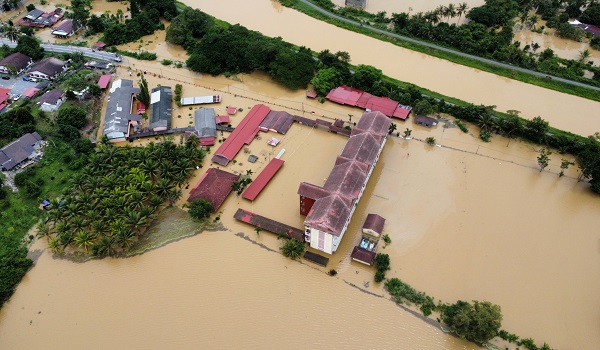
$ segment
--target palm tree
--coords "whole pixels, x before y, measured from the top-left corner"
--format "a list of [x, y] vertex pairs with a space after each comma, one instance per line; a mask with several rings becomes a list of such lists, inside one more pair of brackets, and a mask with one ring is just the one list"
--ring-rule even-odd
[[457, 14], [457, 12], [456, 8], [454, 4], [450, 3], [446, 8], [447, 12], [447, 16], [450, 18], [454, 18]]
[[483, 132], [487, 131], [488, 132], [495, 130], [495, 121], [492, 115], [485, 113], [481, 115], [480, 115], [477, 121], [477, 123], [480, 128]]
[[177, 202], [182, 197], [182, 193], [181, 189], [173, 188], [172, 188], [167, 192], [166, 199], [168, 200], [169, 204], [169, 206], [173, 206], [175, 202]]
[[585, 60], [591, 56], [591, 51], [590, 53], [589, 49], [586, 49], [580, 52], [580, 59], [579, 61], [583, 63], [585, 62]]
[[404, 137], [406, 138], [410, 137], [410, 136], [412, 132], [412, 130], [408, 128], [406, 128], [406, 130], [404, 132]]
[[57, 253], [60, 251], [61, 247], [58, 239], [56, 238], [51, 238], [48, 243], [48, 247], [55, 253]]
[[5, 26], [3, 30], [6, 38], [11, 41], [17, 41], [20, 36], [20, 34], [17, 28], [13, 26]]
[[93, 246], [94, 236], [88, 232], [84, 230], [79, 230], [77, 234], [74, 239], [75, 242], [79, 248], [84, 248], [87, 254], [89, 247]]
[[[146, 225], [146, 220], [139, 212], [131, 210], [127, 210], [126, 213], [124, 220], [125, 224], [129, 226], [130, 229], [137, 232], [138, 234], [140, 228]], [[115, 233], [117, 233], [121, 231], [120, 227]]]
[[154, 208], [154, 210], [158, 209], [162, 204], [163, 206], [164, 201], [160, 196], [154, 195], [152, 196], [151, 196], [149, 200], [149, 204]]
[[170, 184], [168, 179], [164, 178], [160, 178], [156, 183], [155, 188], [155, 193], [162, 198], [166, 198], [168, 192], [172, 186]]
[[39, 237], [43, 237], [47, 236], [51, 233], [51, 229], [49, 225], [48, 224], [44, 222], [40, 222], [37, 226], [37, 236]]
[[397, 131], [397, 125], [395, 123], [391, 123], [388, 130], [388, 134], [391, 135], [396, 129]]
[[115, 243], [113, 238], [109, 236], [105, 236], [101, 238], [99, 242], [93, 245], [92, 248], [93, 255], [98, 256], [108, 256], [112, 255], [116, 252], [115, 247]]
[[459, 4], [457, 8], [458, 19], [457, 23], [460, 22], [461, 16], [467, 12], [468, 8], [469, 8], [467, 3], [463, 2], [464, 3]]
[[127, 228], [125, 228], [118, 231], [115, 236], [115, 244], [119, 245], [120, 247], [124, 249], [128, 249], [135, 243], [136, 239], [136, 237], [133, 231]]

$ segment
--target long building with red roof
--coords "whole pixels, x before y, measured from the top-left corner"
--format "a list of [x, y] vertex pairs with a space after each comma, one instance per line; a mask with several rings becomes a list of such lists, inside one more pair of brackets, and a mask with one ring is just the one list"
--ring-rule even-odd
[[212, 161], [221, 165], [226, 166], [234, 158], [244, 145], [250, 144], [259, 131], [259, 126], [270, 112], [270, 108], [262, 104], [259, 104], [254, 106], [243, 120], [239, 123], [231, 134], [221, 145], [217, 150], [212, 158]]
[[359, 201], [386, 142], [388, 130], [392, 120], [378, 111], [364, 113], [350, 135], [350, 139], [338, 157], [330, 174], [322, 187], [302, 182], [299, 187], [298, 192], [300, 196], [300, 213], [307, 216], [304, 222], [305, 230], [305, 241], [309, 242], [312, 248], [331, 254], [336, 251], [349, 224], [355, 209]]
[[283, 160], [277, 158], [273, 158], [265, 168], [261, 172], [257, 177], [248, 187], [243, 194], [242, 197], [251, 201], [255, 200], [260, 193], [268, 183], [274, 176], [284, 164]]
[[363, 108], [368, 112], [380, 112], [389, 117], [392, 117], [404, 120], [408, 118], [411, 110], [411, 107], [399, 104], [398, 102], [387, 97], [382, 97], [376, 96], [358, 89], [342, 85], [332, 90], [327, 94], [326, 98], [331, 101], [340, 104], [353, 106]]

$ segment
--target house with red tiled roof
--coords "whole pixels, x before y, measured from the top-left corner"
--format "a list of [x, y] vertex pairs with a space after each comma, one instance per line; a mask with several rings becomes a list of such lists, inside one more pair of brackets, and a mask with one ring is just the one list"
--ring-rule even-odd
[[187, 201], [191, 202], [199, 199], [203, 199], [211, 203], [214, 212], [216, 212], [225, 200], [232, 190], [232, 184], [240, 179], [240, 175], [233, 174], [216, 168], [209, 168], [196, 185], [191, 191]]
[[311, 247], [332, 255], [337, 249], [349, 224], [355, 209], [363, 193], [372, 172], [382, 151], [386, 141], [387, 132], [392, 120], [380, 112], [367, 112], [361, 117], [342, 152], [337, 158], [333, 168], [322, 187], [302, 182], [298, 190], [300, 198], [300, 213], [307, 216], [304, 222], [305, 230], [305, 241], [310, 243]]

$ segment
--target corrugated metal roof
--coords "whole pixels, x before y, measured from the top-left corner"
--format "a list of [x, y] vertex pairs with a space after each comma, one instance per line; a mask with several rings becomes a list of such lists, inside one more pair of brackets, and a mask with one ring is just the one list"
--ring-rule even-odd
[[244, 198], [252, 201], [256, 199], [256, 198], [268, 183], [280, 169], [284, 163], [282, 159], [273, 158], [265, 168], [261, 172], [257, 177], [249, 186], [245, 191], [242, 196]]

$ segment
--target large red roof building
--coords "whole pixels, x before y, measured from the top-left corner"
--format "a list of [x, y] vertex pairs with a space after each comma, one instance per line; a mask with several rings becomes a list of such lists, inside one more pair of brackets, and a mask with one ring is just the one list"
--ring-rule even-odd
[[352, 132], [349, 140], [342, 152], [337, 158], [334, 166], [323, 187], [301, 182], [298, 191], [300, 198], [300, 213], [307, 216], [304, 222], [305, 228], [305, 241], [309, 242], [312, 248], [331, 254], [336, 251], [347, 228], [358, 203], [385, 144], [387, 132], [392, 120], [380, 112], [365, 112]]

